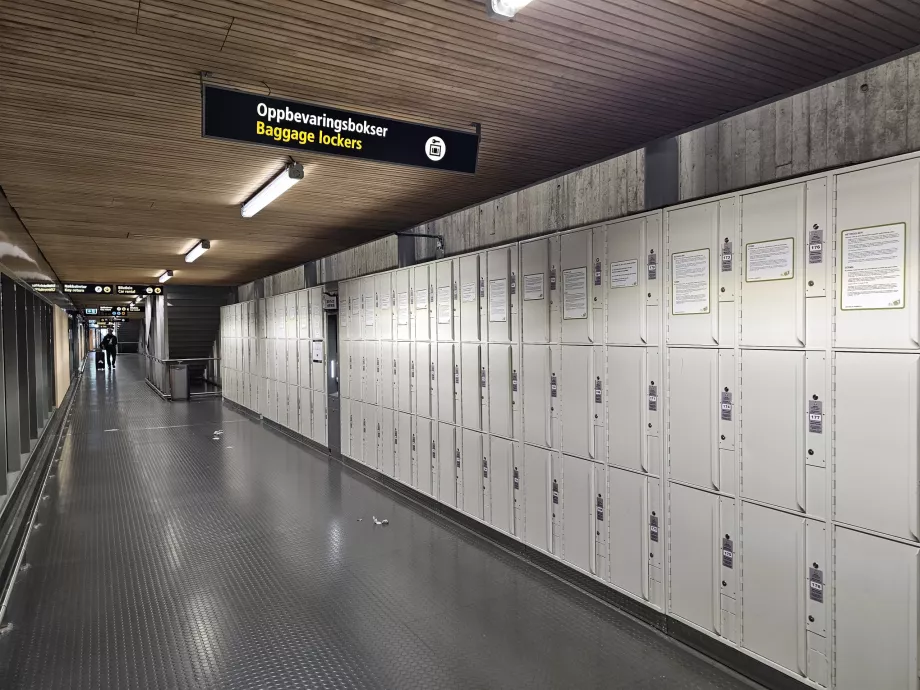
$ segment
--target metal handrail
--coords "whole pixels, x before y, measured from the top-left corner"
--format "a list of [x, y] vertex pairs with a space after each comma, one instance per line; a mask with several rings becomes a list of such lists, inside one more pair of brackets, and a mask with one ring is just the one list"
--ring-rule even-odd
[[202, 361], [219, 361], [222, 359], [218, 357], [194, 358], [180, 358], [162, 359], [145, 352], [143, 355], [148, 358], [164, 364], [193, 362]]

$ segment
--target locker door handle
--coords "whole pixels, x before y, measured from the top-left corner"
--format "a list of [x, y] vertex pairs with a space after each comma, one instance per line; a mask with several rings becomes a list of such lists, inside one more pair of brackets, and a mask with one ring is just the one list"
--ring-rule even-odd
[[713, 629], [716, 634], [721, 635], [721, 602], [720, 585], [721, 563], [720, 518], [719, 520], [720, 504], [718, 497], [715, 497], [715, 502], [711, 512], [712, 546], [714, 558], [714, 568], [711, 579], [712, 587], [712, 603]]
[[641, 593], [644, 600], [649, 601], [649, 559], [650, 555], [649, 534], [648, 485], [647, 479], [643, 477], [640, 482], [640, 495], [642, 538], [640, 541], [640, 546], [642, 550], [640, 554], [640, 565]]
[[795, 388], [796, 394], [795, 413], [796, 417], [795, 426], [795, 441], [796, 445], [795, 466], [795, 488], [796, 502], [801, 512], [807, 512], [806, 502], [805, 417], [805, 408], [804, 397], [806, 393], [803, 381], [804, 352], [797, 359], [795, 365]]
[[710, 440], [711, 448], [711, 482], [714, 488], [718, 491], [720, 488], [720, 475], [719, 444], [717, 441], [719, 434], [719, 425], [721, 417], [721, 397], [719, 394], [719, 371], [718, 352], [716, 352], [716, 362], [710, 361], [711, 385], [711, 396], [715, 401], [715, 410], [711, 420], [711, 436]]
[[800, 528], [796, 532], [796, 613], [797, 667], [798, 671], [803, 677], [807, 675], [806, 661], [807, 653], [806, 647], [807, 637], [805, 628], [806, 594], [805, 584], [806, 572], [804, 560], [806, 520], [802, 518]]
[[918, 445], [917, 401], [918, 391], [918, 361], [910, 367], [908, 381], [908, 412], [910, 421], [908, 425], [908, 457], [909, 493], [908, 500], [910, 521], [909, 528], [911, 534], [915, 540], [920, 540], [920, 514], [918, 514], [918, 478], [918, 459], [917, 455]]

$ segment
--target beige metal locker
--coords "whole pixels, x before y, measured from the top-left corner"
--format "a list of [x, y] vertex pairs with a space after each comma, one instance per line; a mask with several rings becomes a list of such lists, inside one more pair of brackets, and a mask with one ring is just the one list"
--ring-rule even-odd
[[379, 414], [380, 408], [373, 404], [363, 403], [363, 412], [362, 429], [363, 433], [362, 462], [368, 466], [377, 469], [377, 464], [378, 449], [380, 438], [380, 418]]
[[411, 318], [412, 310], [412, 304], [410, 300], [410, 285], [411, 269], [405, 269], [394, 272], [394, 317], [395, 339], [402, 341], [409, 341], [412, 336]]
[[434, 266], [435, 280], [434, 318], [436, 326], [436, 336], [438, 341], [449, 342], [458, 339], [459, 331], [459, 315], [455, 309], [455, 302], [458, 298], [458, 259], [448, 259], [437, 262]]
[[[310, 309], [310, 332], [309, 337], [315, 340], [325, 340], [325, 313], [323, 307], [323, 287], [315, 287], [308, 290]], [[340, 333], [344, 332], [340, 329]]]
[[[707, 488], [720, 488], [719, 427], [722, 415], [719, 379], [719, 351], [712, 349], [670, 348], [669, 353], [668, 414], [669, 418], [669, 470], [672, 479]], [[733, 415], [733, 401], [725, 403], [731, 407], [724, 412]]]
[[351, 408], [352, 429], [351, 448], [352, 453], [351, 457], [357, 461], [364, 462], [364, 447], [366, 430], [365, 415], [365, 405], [358, 401], [352, 401]]
[[436, 396], [437, 384], [436, 353], [437, 345], [426, 342], [413, 343], [414, 358], [411, 367], [413, 374], [411, 381], [413, 400], [413, 410], [416, 414], [430, 418], [436, 418], [437, 400]]
[[426, 264], [412, 268], [412, 285], [410, 289], [412, 324], [412, 337], [418, 341], [433, 340], [434, 333], [432, 323], [433, 319], [432, 312], [434, 308], [434, 268]]
[[488, 349], [486, 380], [486, 404], [484, 412], [484, 423], [488, 423], [488, 429], [492, 434], [508, 438], [516, 438], [520, 428], [520, 410], [522, 405], [521, 398], [520, 365], [517, 346], [509, 344], [489, 344]]
[[378, 408], [379, 422], [379, 452], [377, 462], [377, 470], [390, 477], [394, 476], [396, 446], [398, 430], [394, 411], [386, 408]]
[[653, 536], [662, 541], [664, 521], [660, 520], [658, 525], [649, 519], [649, 489], [647, 477], [639, 473], [610, 468], [608, 472], [609, 507], [609, 539], [610, 583], [646, 601], [650, 600], [649, 585], [649, 543], [652, 538], [651, 527], [657, 528]]
[[459, 258], [459, 298], [460, 340], [464, 342], [479, 342], [485, 339], [487, 332], [486, 310], [482, 309], [481, 298], [484, 303], [485, 293], [485, 272], [486, 254], [474, 254]]
[[312, 418], [312, 440], [325, 447], [328, 443], [327, 434], [328, 419], [327, 412], [327, 401], [325, 392], [314, 390], [313, 393]]
[[559, 375], [561, 371], [559, 346], [545, 345], [526, 345], [522, 346], [522, 363], [523, 433], [525, 442], [539, 446], [559, 448], [561, 444], [561, 437], [559, 405]]
[[284, 337], [288, 339], [296, 339], [298, 336], [297, 311], [297, 295], [295, 291], [284, 295], [285, 334]]
[[657, 345], [661, 278], [658, 274], [659, 267], [657, 258], [660, 254], [660, 215], [656, 214], [609, 224], [595, 230], [595, 242], [603, 241], [606, 245], [606, 259], [603, 264], [603, 296], [606, 320], [606, 343], [622, 345]]
[[552, 451], [524, 444], [523, 455], [523, 468], [519, 464], [516, 482], [520, 484], [517, 500], [523, 503], [523, 538], [526, 543], [547, 552], [551, 552], [552, 538], [552, 517], [550, 487], [551, 483], [552, 458], [558, 454]]
[[515, 454], [520, 452], [520, 446], [511, 440], [491, 436], [490, 441], [490, 448], [488, 474], [489, 493], [491, 500], [490, 522], [492, 526], [508, 534], [515, 534], [515, 502], [514, 480]]
[[379, 344], [379, 401], [381, 406], [390, 409], [396, 409], [395, 400], [396, 398], [395, 391], [397, 372], [397, 364], [394, 347], [394, 343], [389, 341], [381, 341]]
[[351, 329], [350, 320], [350, 308], [349, 281], [339, 281], [337, 295], [338, 303], [338, 329], [340, 341], [345, 340], [350, 340], [351, 336], [350, 329]]
[[463, 490], [457, 494], [461, 497], [460, 506], [464, 512], [481, 520], [483, 519], [485, 488], [488, 482], [488, 465], [486, 456], [488, 448], [484, 446], [484, 440], [488, 443], [488, 437], [474, 431], [462, 429], [462, 443], [461, 464], [458, 474], [458, 479]]
[[562, 234], [560, 238], [561, 272], [560, 278], [562, 307], [561, 338], [562, 343], [573, 343], [590, 344], [603, 341], [603, 305], [598, 296], [602, 295], [603, 265], [602, 255], [604, 246], [594, 247], [592, 230], [584, 230]]
[[920, 354], [838, 352], [835, 356], [835, 450], [834, 479], [836, 520], [910, 540], [920, 540], [920, 509], [918, 505], [918, 372]]
[[361, 398], [364, 402], [376, 405], [378, 402], [378, 380], [380, 364], [379, 355], [380, 342], [367, 340], [360, 345], [362, 349], [362, 379]]
[[277, 381], [275, 387], [275, 394], [277, 402], [277, 416], [275, 421], [282, 427], [288, 427], [288, 417], [289, 413], [288, 396], [288, 387], [286, 383], [282, 381]]
[[586, 459], [563, 454], [562, 459], [563, 466], [561, 496], [561, 505], [554, 505], [553, 509], [557, 514], [561, 509], [563, 532], [561, 548], [555, 550], [566, 562], [586, 572], [596, 575], [595, 508], [595, 463]]
[[286, 368], [285, 381], [289, 384], [296, 384], [299, 382], [298, 361], [298, 345], [299, 341], [288, 339], [285, 344], [287, 354], [286, 359]]
[[310, 362], [312, 341], [306, 340], [298, 340], [298, 360], [303, 363], [299, 368], [299, 375], [298, 379], [300, 387], [307, 389], [311, 388], [311, 374], [312, 368]]
[[303, 436], [307, 438], [313, 438], [313, 433], [312, 428], [313, 424], [312, 411], [312, 391], [299, 386], [297, 391], [298, 399], [299, 421], [299, 426], [296, 430]]
[[415, 410], [412, 398], [413, 394], [414, 357], [412, 352], [414, 345], [409, 342], [397, 342], [396, 347], [396, 407], [402, 412], [411, 413]]
[[390, 340], [394, 338], [394, 329], [393, 325], [394, 319], [392, 273], [388, 272], [375, 275], [375, 300], [377, 337], [381, 340]]
[[837, 526], [835, 530], [835, 566], [834, 589], [835, 690], [918, 690], [918, 564], [920, 549]]
[[659, 416], [663, 402], [658, 353], [658, 348], [609, 346], [607, 350], [607, 383], [611, 393], [607, 400], [608, 464], [648, 473], [658, 474], [659, 469], [659, 459], [657, 455], [657, 438], [652, 441], [659, 433]]
[[489, 418], [486, 395], [488, 370], [487, 355], [488, 350], [482, 345], [471, 343], [464, 343], [459, 345], [461, 356], [459, 397], [460, 401], [460, 422], [464, 428], [480, 431], [489, 431]]
[[458, 347], [451, 343], [438, 343], [431, 348], [436, 348], [437, 355], [435, 385], [432, 394], [432, 398], [437, 400], [437, 408], [436, 415], [438, 420], [452, 424], [458, 422], [457, 400], [458, 394], [457, 390], [460, 384], [460, 361]]
[[311, 384], [313, 389], [319, 391], [324, 391], [326, 383], [326, 364], [325, 345], [324, 341], [314, 340], [311, 343], [311, 348], [310, 357], [307, 361], [308, 365], [311, 369]]
[[561, 350], [561, 372], [558, 378], [558, 392], [562, 423], [562, 451], [567, 454], [594, 460], [606, 461], [606, 435], [604, 425], [605, 376], [604, 347], [562, 345]]
[[437, 449], [435, 438], [437, 432], [436, 423], [421, 417], [415, 417], [415, 424], [416, 466], [414, 476], [414, 486], [420, 491], [429, 495], [433, 495], [433, 466], [437, 459]]
[[352, 449], [352, 437], [354, 429], [354, 416], [352, 410], [354, 405], [360, 405], [360, 403], [353, 403], [348, 397], [341, 399], [341, 413], [340, 420], [341, 424], [340, 435], [341, 452], [344, 456], [355, 459], [355, 455]]
[[521, 307], [522, 331], [523, 343], [546, 343], [555, 342], [559, 340], [561, 288], [558, 283], [559, 275], [559, 235], [520, 243], [522, 296]]
[[917, 296], [920, 285], [920, 243], [917, 226], [920, 191], [920, 160], [912, 159], [837, 175], [836, 218], [836, 286], [837, 290], [835, 332], [836, 347], [920, 348], [920, 319]]
[[667, 234], [667, 334], [669, 344], [705, 345], [734, 345], [734, 299], [737, 269], [735, 198], [665, 211]]
[[297, 325], [297, 337], [301, 340], [309, 340], [311, 336], [310, 332], [311, 320], [310, 290], [301, 290], [296, 293]]
[[376, 279], [374, 276], [366, 277], [361, 280], [362, 290], [362, 324], [363, 322], [362, 336], [364, 340], [377, 340], [377, 323], [376, 316], [377, 308]]
[[401, 482], [407, 485], [412, 485], [412, 457], [415, 450], [414, 447], [413, 420], [410, 414], [402, 412], [396, 412], [396, 417], [394, 454], [395, 458], [394, 477]]
[[458, 506], [458, 478], [461, 462], [461, 440], [458, 436], [458, 428], [450, 424], [438, 423], [438, 447], [439, 454], [436, 466], [437, 478], [437, 492], [436, 496], [441, 502], [454, 507]]
[[516, 244], [492, 250], [486, 253], [487, 300], [488, 340], [494, 343], [513, 342], [517, 339], [518, 327], [518, 257]]
[[288, 415], [286, 427], [294, 431], [298, 431], [300, 426], [300, 403], [299, 386], [295, 383], [286, 385], [287, 395]]
[[268, 315], [268, 301], [263, 298], [258, 300], [257, 313], [257, 323], [258, 327], [257, 338], [264, 339], [269, 337], [269, 330], [267, 325]]
[[361, 280], [349, 281], [349, 314], [348, 318], [349, 334], [349, 338], [353, 341], [359, 341], [363, 339], [364, 325], [362, 309], [362, 303], [363, 297]]
[[339, 345], [339, 390], [342, 397], [353, 399], [357, 396], [353, 391], [353, 375], [354, 359], [353, 348], [356, 346], [351, 342], [347, 340], [340, 340]]

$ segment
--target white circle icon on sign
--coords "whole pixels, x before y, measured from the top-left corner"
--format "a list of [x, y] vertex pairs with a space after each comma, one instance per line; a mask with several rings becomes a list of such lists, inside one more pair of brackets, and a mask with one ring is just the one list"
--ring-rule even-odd
[[446, 153], [446, 145], [441, 137], [433, 136], [426, 141], [425, 148], [425, 152], [428, 158], [433, 161], [438, 161], [442, 159]]
[[102, 292], [102, 287], [100, 286], [96, 286], [95, 288], [95, 292], [99, 293]]
[[150, 294], [153, 292], [153, 288], [149, 287], [147, 287], [146, 290], [147, 293]]

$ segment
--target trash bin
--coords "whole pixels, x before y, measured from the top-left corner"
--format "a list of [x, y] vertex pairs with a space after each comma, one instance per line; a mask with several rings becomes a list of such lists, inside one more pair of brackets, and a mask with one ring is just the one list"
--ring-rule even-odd
[[171, 394], [172, 401], [181, 400], [189, 400], [188, 368], [186, 364], [172, 364], [169, 371]]

